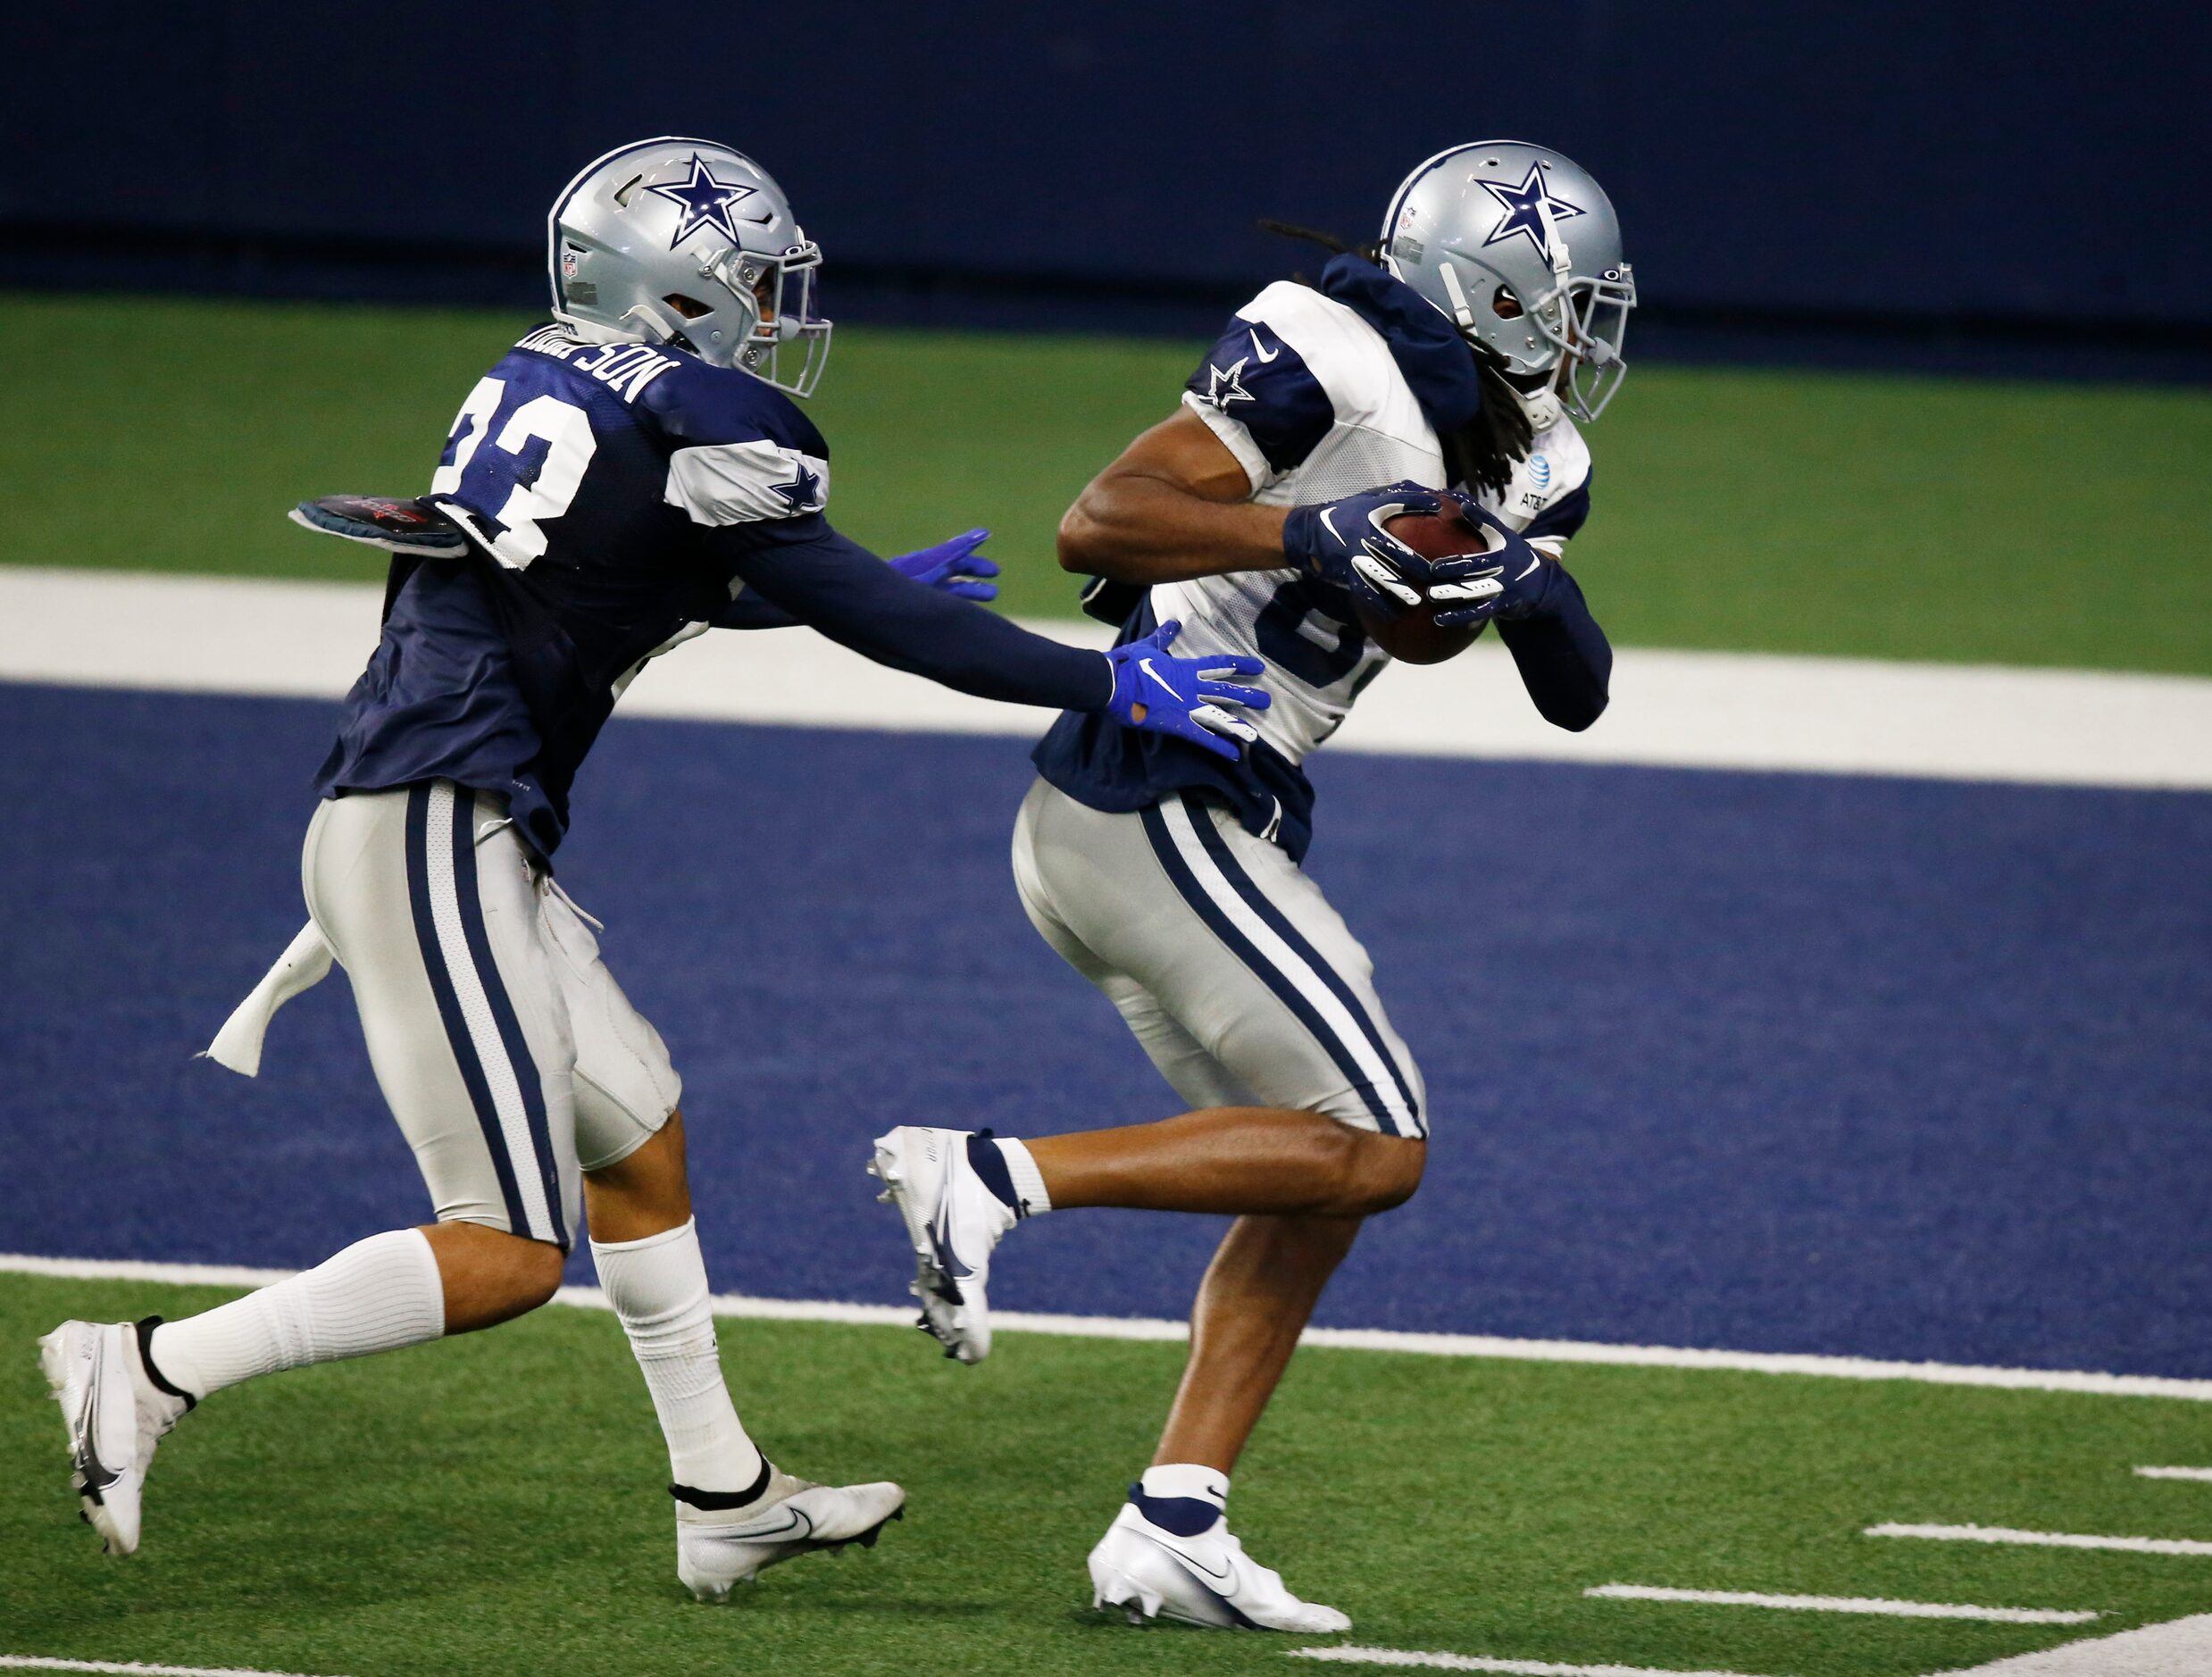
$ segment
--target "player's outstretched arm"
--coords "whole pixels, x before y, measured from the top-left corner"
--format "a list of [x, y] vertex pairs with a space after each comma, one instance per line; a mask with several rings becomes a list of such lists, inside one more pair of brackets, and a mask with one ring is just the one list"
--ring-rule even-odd
[[[888, 559], [884, 563], [905, 577], [962, 599], [986, 601], [996, 598], [998, 589], [989, 579], [999, 575], [999, 566], [978, 551], [991, 533], [986, 529], [975, 529], [932, 546]], [[710, 627], [745, 630], [797, 626], [800, 620], [750, 590], [740, 594], [708, 620]]]
[[1265, 692], [1214, 680], [1216, 674], [1256, 675], [1257, 661], [1227, 656], [1183, 660], [1166, 652], [1175, 625], [1108, 655], [1038, 636], [959, 597], [903, 573], [837, 532], [819, 514], [770, 523], [730, 527], [710, 533], [709, 541], [729, 543], [738, 576], [769, 603], [872, 661], [986, 698], [1063, 709], [1110, 712], [1131, 726], [1189, 738], [1232, 757], [1238, 749], [1217, 736], [1254, 737], [1223, 706], [1265, 707]]

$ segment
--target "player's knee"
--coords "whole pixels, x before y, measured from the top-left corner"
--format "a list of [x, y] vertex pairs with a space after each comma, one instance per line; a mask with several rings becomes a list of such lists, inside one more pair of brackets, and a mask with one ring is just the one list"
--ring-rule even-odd
[[1419, 1139], [1381, 1136], [1371, 1132], [1348, 1130], [1343, 1132], [1351, 1144], [1343, 1185], [1344, 1198], [1342, 1214], [1373, 1215], [1396, 1208], [1411, 1198], [1420, 1185], [1425, 1164], [1425, 1141]]

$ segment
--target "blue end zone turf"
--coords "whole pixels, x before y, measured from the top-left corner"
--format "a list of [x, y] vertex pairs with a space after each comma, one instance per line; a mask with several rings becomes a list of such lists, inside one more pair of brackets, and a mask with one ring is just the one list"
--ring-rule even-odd
[[[1423, 1191], [1366, 1233], [1322, 1311], [1338, 1324], [2210, 1375], [2212, 1147], [2212, 797], [1876, 780], [1346, 757], [1323, 761], [1314, 867], [1378, 960], [1383, 994], [1429, 1073], [1436, 1136]], [[1039, 1131], [1163, 1117], [1175, 1105], [1102, 1000], [1038, 941], [1014, 900], [1006, 852], [1028, 768], [1014, 741], [617, 721], [582, 777], [563, 882], [608, 924], [607, 959], [668, 1039], [684, 1076], [701, 1217], [717, 1287], [782, 1297], [900, 1300], [908, 1267], [901, 1239], [861, 1170], [871, 1134], [899, 1121]], [[6, 1250], [291, 1265], [426, 1213], [419, 1179], [373, 1089], [342, 978], [285, 1011], [255, 1083], [190, 1059], [298, 925], [297, 847], [334, 711], [318, 704], [0, 686], [0, 1067]], [[1153, 1214], [1076, 1213], [1021, 1230], [993, 1298], [1008, 1308], [1181, 1315], [1218, 1225]]]

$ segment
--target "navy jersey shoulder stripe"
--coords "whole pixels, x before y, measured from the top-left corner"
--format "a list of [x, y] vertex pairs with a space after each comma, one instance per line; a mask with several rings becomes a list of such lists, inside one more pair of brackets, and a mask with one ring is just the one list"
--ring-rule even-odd
[[1245, 427], [1274, 471], [1286, 472], [1302, 463], [1335, 424], [1332, 399], [1300, 355], [1266, 324], [1237, 317], [1193, 373], [1186, 387], [1196, 398]]
[[673, 447], [766, 440], [825, 461], [830, 457], [828, 446], [818, 428], [783, 391], [741, 370], [715, 367], [689, 356], [682, 356], [675, 371], [656, 380], [641, 394], [638, 405], [647, 413], [659, 431]]

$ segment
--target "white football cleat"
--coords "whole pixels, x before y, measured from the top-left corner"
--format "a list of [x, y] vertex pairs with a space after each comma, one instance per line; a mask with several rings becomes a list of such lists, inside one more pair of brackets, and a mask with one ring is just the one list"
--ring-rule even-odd
[[853, 1543], [872, 1548], [887, 1522], [903, 1517], [904, 1489], [894, 1482], [876, 1482], [842, 1487], [823, 1486], [800, 1480], [771, 1467], [764, 1492], [735, 1514], [703, 1509], [680, 1498], [678, 1505], [679, 1577], [699, 1601], [726, 1604], [734, 1586], [754, 1581], [764, 1569], [813, 1551], [838, 1551]]
[[109, 1555], [129, 1556], [139, 1547], [144, 1483], [157, 1442], [195, 1403], [190, 1397], [156, 1384], [146, 1372], [140, 1347], [159, 1317], [138, 1323], [96, 1323], [70, 1320], [39, 1339], [41, 1366], [68, 1430], [72, 1487], [79, 1492], [81, 1517], [100, 1534]]
[[1162, 1618], [1208, 1628], [1266, 1630], [1306, 1634], [1329, 1634], [1350, 1629], [1350, 1618], [1333, 1607], [1298, 1599], [1285, 1588], [1278, 1573], [1250, 1560], [1223, 1517], [1195, 1536], [1178, 1534], [1151, 1522], [1132, 1498], [1088, 1557], [1096, 1608], [1124, 1608], [1133, 1624]]
[[922, 1325], [946, 1347], [947, 1356], [967, 1364], [978, 1364], [989, 1354], [991, 1336], [986, 1292], [992, 1250], [1017, 1219], [1017, 1213], [981, 1181], [968, 1161], [969, 1131], [903, 1125], [877, 1139], [869, 1172], [886, 1185], [880, 1198], [894, 1204], [905, 1223], [916, 1260], [917, 1276], [910, 1289], [922, 1305]]

